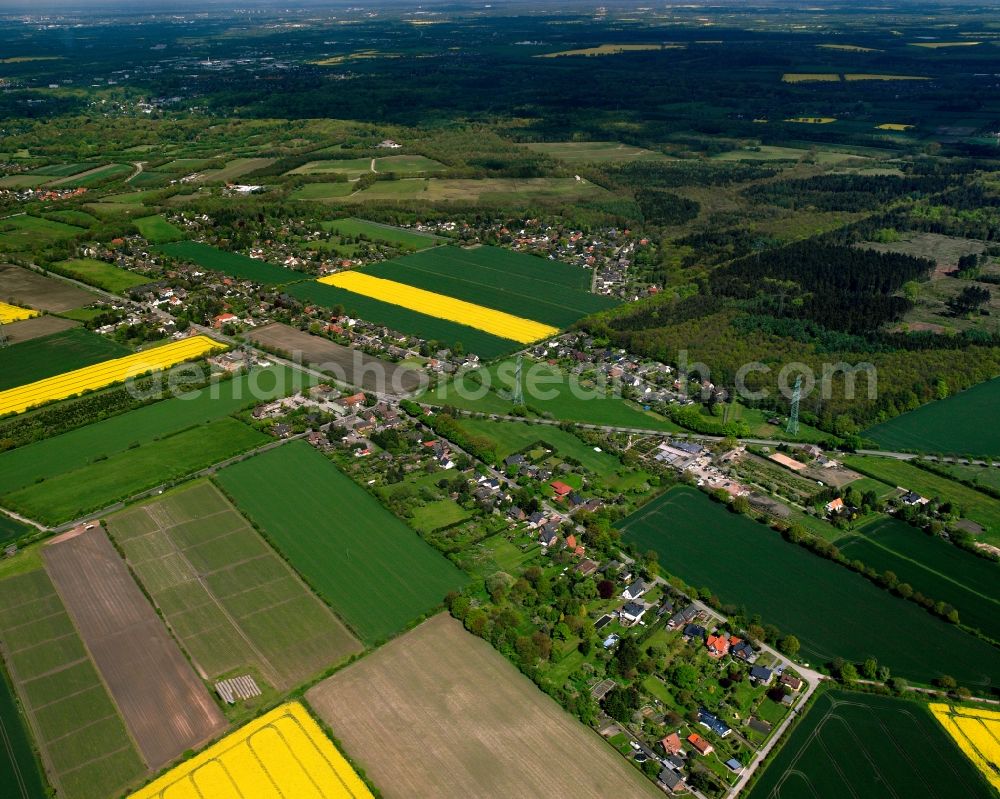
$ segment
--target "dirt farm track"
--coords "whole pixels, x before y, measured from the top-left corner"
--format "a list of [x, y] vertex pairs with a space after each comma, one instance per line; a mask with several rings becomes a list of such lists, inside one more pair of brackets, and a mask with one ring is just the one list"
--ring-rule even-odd
[[486, 642], [465, 631], [461, 624], [446, 614], [440, 614], [306, 692], [307, 700], [333, 731], [348, 755], [365, 770], [387, 799], [433, 796], [437, 799], [516, 797], [595, 799], [663, 796], [659, 791], [589, 729], [580, 724], [526, 678]]
[[69, 533], [55, 539], [43, 549], [47, 569], [122, 714], [148, 766], [155, 771], [184, 752], [216, 736], [225, 726], [225, 719], [135, 582], [102, 528], [96, 527], [79, 533]]

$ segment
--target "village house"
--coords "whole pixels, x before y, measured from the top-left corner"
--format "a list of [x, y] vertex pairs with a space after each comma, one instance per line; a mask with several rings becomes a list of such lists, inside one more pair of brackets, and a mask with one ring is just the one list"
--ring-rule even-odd
[[682, 751], [682, 746], [680, 738], [678, 734], [674, 732], [662, 739], [661, 743], [666, 755], [679, 755]]
[[650, 586], [642, 579], [637, 579], [627, 587], [624, 590], [621, 595], [625, 599], [629, 601], [634, 601], [640, 597], [649, 590]]
[[766, 685], [771, 683], [773, 676], [771, 669], [761, 666], [753, 666], [750, 671], [750, 680], [757, 684]]
[[643, 604], [633, 602], [629, 602], [620, 610], [620, 618], [624, 625], [630, 625], [637, 624], [645, 613], [647, 609]]
[[685, 790], [685, 785], [680, 775], [669, 768], [665, 767], [661, 769], [658, 778], [659, 782], [669, 791], [673, 793], [678, 793]]
[[699, 753], [706, 756], [714, 752], [714, 748], [711, 743], [696, 733], [692, 733], [687, 738], [688, 743]]
[[706, 644], [709, 656], [716, 659], [720, 659], [729, 653], [730, 641], [723, 634], [717, 635], [712, 634], [707, 637]]
[[786, 686], [793, 691], [798, 692], [801, 688], [804, 682], [799, 678], [795, 677], [784, 672], [780, 677], [779, 681], [781, 685]]

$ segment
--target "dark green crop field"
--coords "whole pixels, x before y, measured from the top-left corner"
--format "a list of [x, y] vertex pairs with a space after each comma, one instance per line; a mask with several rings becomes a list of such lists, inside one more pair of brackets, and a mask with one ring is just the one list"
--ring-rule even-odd
[[16, 704], [13, 692], [4, 670], [0, 667], [0, 739], [4, 744], [0, 749], [0, 794], [9, 799], [35, 799], [46, 795], [39, 764], [32, 749], [26, 723]]
[[439, 342], [450, 349], [457, 341], [462, 344], [465, 351], [474, 353], [485, 359], [491, 359], [520, 349], [523, 345], [513, 341], [497, 337], [471, 327], [440, 319], [364, 296], [344, 289], [312, 280], [308, 280], [288, 287], [287, 293], [301, 300], [331, 309], [339, 306], [347, 313], [407, 334]]
[[866, 430], [863, 435], [877, 443], [880, 448], [892, 451], [934, 452], [982, 457], [1000, 456], [1000, 425], [985, 421], [993, 418], [996, 408], [1000, 406], [1000, 377], [977, 385], [943, 400], [932, 402]]
[[898, 675], [925, 683], [947, 673], [967, 686], [995, 685], [1000, 679], [1000, 667], [994, 647], [937, 618], [915, 604], [896, 597], [849, 570], [783, 540], [779, 534], [743, 516], [732, 513], [693, 487], [681, 486], [673, 489], [618, 524], [627, 542], [634, 543], [640, 551], [656, 550], [662, 567], [696, 587], [708, 586], [725, 603], [740, 605], [801, 640], [801, 657], [812, 662], [827, 662], [838, 656], [857, 663], [872, 655]]
[[247, 280], [266, 285], [279, 285], [307, 279], [308, 275], [234, 253], [229, 252], [201, 243], [189, 241], [181, 241], [161, 245], [157, 249], [168, 256], [199, 265], [213, 271], [219, 272], [240, 280]]
[[362, 236], [373, 241], [382, 242], [408, 250], [419, 250], [434, 246], [442, 241], [439, 237], [429, 234], [372, 222], [351, 217], [323, 223], [322, 228], [347, 237]]
[[98, 458], [111, 456], [133, 446], [143, 445], [162, 437], [224, 417], [258, 402], [293, 393], [304, 385], [310, 385], [313, 380], [300, 372], [283, 367], [272, 367], [230, 380], [225, 380], [188, 394], [154, 403], [69, 432], [0, 454], [0, 495], [84, 466]]
[[267, 442], [269, 437], [234, 419], [223, 418], [135, 448], [130, 448], [72, 471], [63, 472], [52, 478], [3, 495], [2, 500], [5, 505], [30, 518], [52, 525], [78, 518], [91, 511], [98, 510], [165, 482], [187, 475]]
[[833, 690], [820, 695], [749, 793], [749, 799], [882, 799], [888, 796], [936, 799], [986, 799], [995, 795], [924, 705], [915, 701]]
[[408, 623], [437, 607], [449, 591], [460, 589], [467, 577], [306, 442], [296, 441], [227, 468], [218, 474], [218, 483], [315, 590], [349, 624], [362, 640], [371, 645], [403, 629]]
[[79, 327], [48, 336], [21, 342], [0, 351], [0, 390], [5, 390], [112, 359], [130, 354], [130, 350], [110, 339]]
[[[590, 273], [582, 268], [572, 267], [578, 275], [561, 268], [550, 269], [556, 262], [490, 247], [465, 250], [455, 247], [444, 247], [364, 268], [364, 272], [382, 278], [396, 281], [558, 327], [566, 327], [585, 315], [616, 305], [614, 300], [576, 288], [581, 275], [589, 281]], [[558, 262], [558, 268], [567, 266]]]
[[891, 571], [903, 582], [909, 583], [913, 588], [936, 601], [941, 600], [957, 608], [961, 623], [978, 629], [995, 640], [1000, 641], [1000, 565], [962, 550], [935, 536], [930, 536], [898, 519], [884, 518], [862, 527], [856, 534], [837, 541], [837, 545], [847, 558], [860, 560], [880, 572]]

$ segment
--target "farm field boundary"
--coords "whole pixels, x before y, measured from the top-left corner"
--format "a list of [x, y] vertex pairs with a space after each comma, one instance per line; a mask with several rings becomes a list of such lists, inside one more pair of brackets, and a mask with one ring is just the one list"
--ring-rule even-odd
[[993, 424], [983, 424], [983, 420], [991, 418], [1000, 401], [1000, 378], [995, 378], [944, 399], [932, 402], [868, 429], [861, 434], [886, 450], [994, 457], [1000, 456], [1000, 426]]
[[72, 471], [63, 472], [45, 481], [28, 485], [2, 497], [3, 504], [27, 517], [51, 525], [58, 525], [127, 499], [145, 490], [188, 475], [264, 444], [269, 440], [267, 436], [232, 418], [222, 418], [134, 448], [130, 448]]
[[328, 309], [341, 308], [349, 314], [403, 333], [437, 342], [445, 347], [452, 347], [457, 343], [461, 343], [465, 351], [474, 353], [486, 360], [513, 352], [520, 346], [511, 340], [492, 335], [465, 324], [461, 324], [438, 318], [313, 280], [307, 280], [288, 287], [287, 293], [299, 299]]
[[[461, 799], [483, 795], [485, 785], [490, 796], [572, 796], [581, 799], [604, 799], [615, 796], [642, 797], [663, 796], [659, 791], [589, 729], [581, 725], [543, 693], [487, 643], [465, 631], [461, 623], [441, 613], [306, 692], [306, 698], [320, 717], [329, 725], [347, 752], [388, 796], [434, 796], [438, 799]], [[552, 765], [573, 762], [573, 768], [557, 768]]]
[[936, 601], [943, 601], [957, 609], [961, 623], [979, 630], [1000, 643], [1000, 565], [965, 551], [935, 536], [930, 536], [899, 519], [884, 518], [862, 527], [856, 534], [836, 542], [839, 549], [847, 558], [860, 560], [880, 573], [891, 571], [902, 581]]
[[[745, 517], [731, 512], [693, 487], [677, 486], [618, 524], [624, 539], [644, 551], [652, 549], [660, 554], [660, 562], [690, 585], [710, 587], [724, 602], [743, 606], [783, 631], [800, 638], [802, 658], [817, 662], [829, 662], [838, 656], [857, 663], [872, 655], [898, 675], [927, 684], [946, 673], [973, 690], [998, 684], [1000, 669], [993, 646], [937, 618], [915, 604], [896, 597], [848, 569], [783, 540], [780, 534]], [[863, 619], [865, 623], [845, 624], [845, 619]]]
[[348, 271], [321, 278], [319, 282], [412, 311], [459, 324], [464, 324], [492, 335], [526, 344], [557, 334], [558, 328], [491, 308], [457, 299], [449, 295], [412, 287], [406, 284], [373, 276], [368, 272]]
[[226, 726], [225, 719], [121, 560], [102, 527], [79, 529], [52, 540], [42, 549], [48, 573], [63, 600], [145, 760], [153, 771], [214, 736]]
[[130, 351], [112, 340], [78, 327], [71, 327], [44, 337], [35, 337], [0, 350], [0, 414], [4, 413], [3, 398], [9, 390], [69, 372], [98, 364], [109, 359], [127, 356]]
[[407, 624], [438, 607], [447, 593], [462, 586], [466, 576], [307, 443], [296, 441], [221, 470], [216, 479], [223, 489], [315, 590], [367, 644], [373, 644], [403, 629]]
[[211, 483], [200, 480], [110, 517], [107, 530], [124, 553], [126, 560], [198, 668], [212, 678], [254, 664], [275, 688], [286, 690], [363, 649], [330, 610], [310, 592], [297, 576]]
[[226, 786], [226, 795], [236, 797], [259, 796], [263, 785], [272, 785], [273, 795], [303, 799], [372, 799], [372, 793], [300, 703], [288, 703], [273, 710], [246, 725], [133, 794], [128, 799], [208, 799], [217, 795], [220, 775]]
[[359, 350], [353, 349], [280, 323], [274, 323], [255, 329], [247, 334], [251, 341], [294, 358], [298, 356], [313, 367], [322, 371], [330, 371], [338, 375], [342, 374], [351, 385], [368, 390], [389, 391], [396, 387], [405, 392], [413, 391], [421, 385], [421, 373], [401, 365], [370, 356]]
[[146, 770], [122, 719], [49, 576], [45, 572], [40, 561], [26, 572], [0, 580], [0, 630], [3, 654], [42, 755], [50, 780], [65, 799], [102, 799], [118, 794]]
[[300, 371], [281, 366], [274, 366], [263, 369], [256, 369], [249, 374], [219, 381], [199, 390], [174, 398], [161, 400], [69, 432], [0, 454], [0, 483], [7, 493], [76, 469], [136, 446], [140, 446], [196, 426], [226, 417], [245, 407], [292, 393], [313, 383], [313, 379]]
[[790, 799], [807, 796], [817, 799], [840, 799], [845, 796], [861, 799], [879, 799], [886, 796], [885, 785], [891, 785], [895, 796], [985, 799], [994, 794], [934, 721], [926, 705], [911, 700], [831, 690], [820, 695], [748, 794], [749, 799]]
[[59, 313], [81, 307], [98, 300], [99, 296], [63, 280], [59, 280], [22, 267], [8, 264], [0, 264], [0, 296], [7, 300], [12, 300], [15, 304], [55, 313]]
[[228, 252], [202, 243], [191, 241], [180, 241], [157, 246], [159, 251], [170, 257], [196, 264], [212, 271], [219, 272], [240, 280], [248, 280], [265, 285], [280, 285], [308, 279], [309, 275], [291, 270], [235, 253]]

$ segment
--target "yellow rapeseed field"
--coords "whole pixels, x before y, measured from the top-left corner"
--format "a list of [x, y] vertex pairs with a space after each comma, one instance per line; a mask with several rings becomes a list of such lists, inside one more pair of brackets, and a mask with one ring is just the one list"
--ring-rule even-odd
[[894, 131], [905, 131], [913, 128], [915, 125], [898, 123], [883, 123], [876, 126], [876, 129]]
[[18, 321], [30, 318], [39, 314], [34, 310], [8, 304], [4, 302], [0, 301], [0, 324], [4, 324]]
[[805, 124], [829, 124], [837, 121], [836, 118], [828, 117], [797, 117], [795, 118], [789, 118], [784, 120], [787, 122]]
[[782, 81], [788, 83], [815, 82], [839, 82], [841, 78], [838, 73], [784, 73], [782, 77]]
[[331, 285], [390, 304], [478, 329], [496, 336], [526, 344], [557, 334], [558, 328], [493, 309], [389, 280], [379, 278], [357, 271], [346, 271], [318, 279], [323, 283]]
[[132, 795], [129, 799], [259, 799], [266, 797], [284, 797], [298, 799], [372, 799], [372, 794], [301, 704], [293, 702], [281, 706], [251, 722]]
[[1000, 775], [996, 770], [996, 764], [1000, 764], [1000, 711], [981, 708], [960, 707], [937, 703], [929, 705], [930, 710], [963, 751], [995, 788], [1000, 789]]
[[0, 417], [10, 413], [19, 413], [44, 403], [67, 398], [88, 390], [99, 389], [143, 374], [168, 368], [176, 364], [200, 357], [224, 346], [205, 336], [195, 336], [120, 358], [113, 359], [0, 392]]

